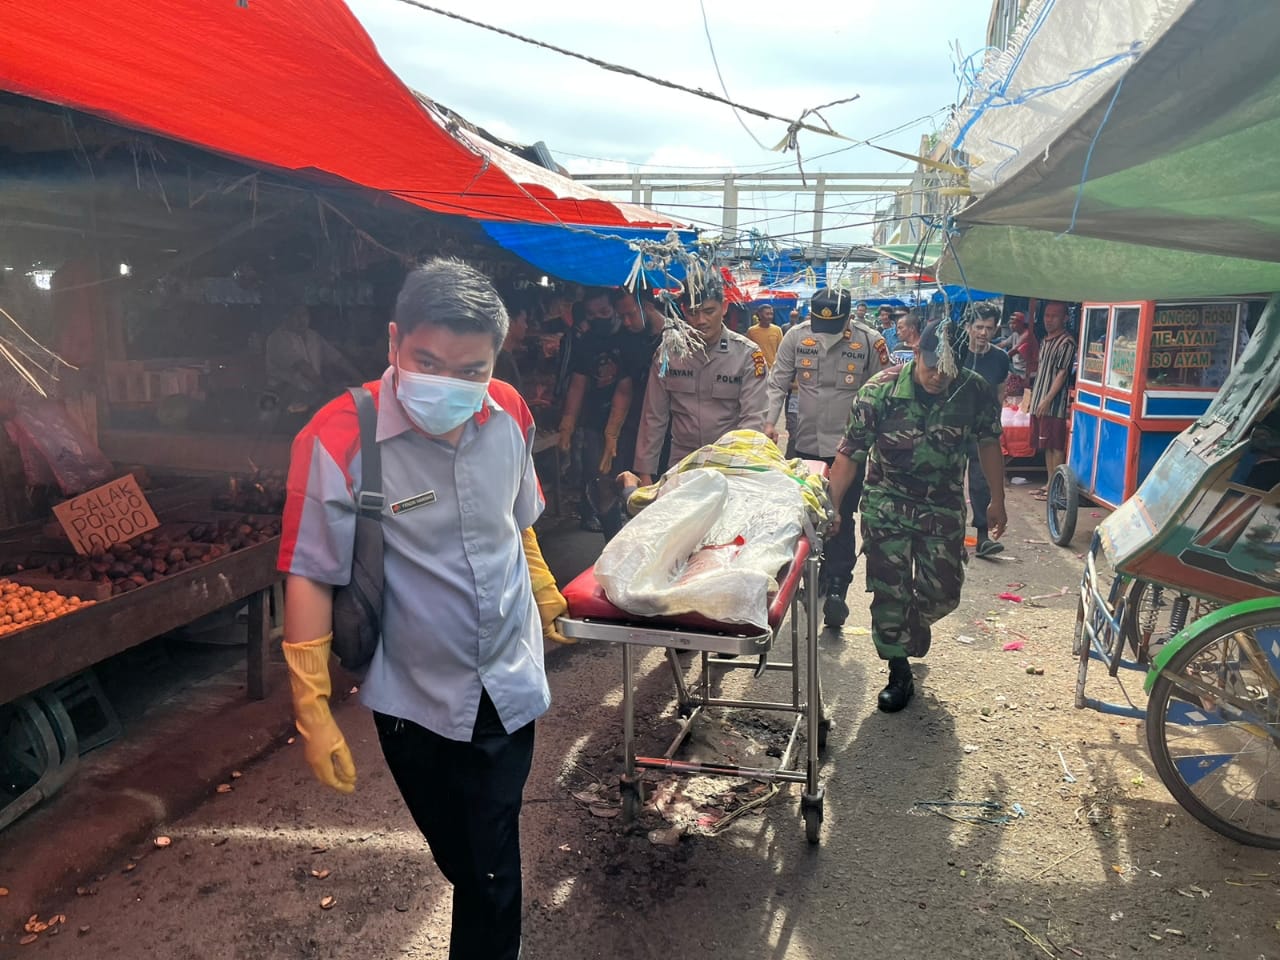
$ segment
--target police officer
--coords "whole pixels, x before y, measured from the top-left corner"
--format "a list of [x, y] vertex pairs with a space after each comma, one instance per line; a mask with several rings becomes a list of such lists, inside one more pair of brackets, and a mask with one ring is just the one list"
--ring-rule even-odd
[[998, 541], [1006, 525], [1000, 411], [994, 388], [980, 376], [959, 366], [951, 336], [950, 321], [928, 327], [915, 345], [913, 360], [875, 375], [857, 395], [847, 430], [831, 469], [831, 496], [838, 503], [865, 462], [865, 490], [860, 506], [868, 590], [871, 594], [872, 634], [879, 655], [889, 663], [889, 681], [877, 699], [880, 711], [901, 711], [915, 691], [908, 656], [924, 656], [931, 643], [931, 625], [958, 607], [963, 579], [965, 512], [963, 483], [970, 441], [976, 441], [981, 469], [992, 491], [986, 519], [991, 537]]
[[661, 349], [650, 366], [637, 443], [634, 472], [644, 484], [652, 483], [669, 429], [671, 438], [670, 462], [675, 463], [693, 451], [734, 429], [764, 430], [766, 401], [766, 359], [753, 342], [723, 326], [726, 309], [722, 282], [712, 274], [688, 281], [681, 305], [687, 322], [701, 337], [704, 345], [686, 357], [668, 356], [665, 372]]
[[[776, 423], [794, 377], [799, 407], [793, 443], [797, 457], [832, 463], [845, 432], [854, 397], [871, 376], [888, 366], [888, 352], [884, 337], [871, 326], [850, 317], [850, 295], [845, 291], [822, 289], [811, 299], [809, 320], [791, 327], [783, 338], [768, 381], [769, 403], [765, 434], [777, 440]], [[829, 627], [841, 627], [849, 614], [845, 596], [856, 561], [856, 539], [851, 519], [861, 495], [861, 482], [854, 481], [838, 505], [842, 522], [838, 533], [827, 542], [820, 585], [825, 595], [824, 620]]]

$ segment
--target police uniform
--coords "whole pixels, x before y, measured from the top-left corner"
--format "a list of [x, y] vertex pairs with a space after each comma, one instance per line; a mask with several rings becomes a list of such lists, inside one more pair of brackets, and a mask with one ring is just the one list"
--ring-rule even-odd
[[[883, 336], [871, 327], [849, 319], [849, 295], [843, 291], [820, 290], [811, 301], [810, 319], [791, 328], [785, 335], [770, 373], [768, 423], [775, 423], [786, 400], [787, 388], [794, 380], [799, 410], [791, 445], [797, 456], [831, 464], [846, 430], [851, 407], [859, 388], [888, 364], [888, 352]], [[856, 540], [852, 519], [861, 494], [861, 483], [853, 483], [838, 506], [842, 522], [839, 532], [825, 544], [822, 578], [823, 593], [835, 597], [823, 610], [829, 626], [840, 627], [848, 613], [844, 598], [856, 561]], [[814, 320], [823, 325], [843, 322], [843, 330], [835, 333], [815, 332]]]
[[651, 364], [637, 443], [634, 472], [649, 475], [656, 473], [668, 427], [671, 435], [670, 462], [675, 463], [698, 448], [735, 429], [763, 430], [767, 402], [765, 357], [753, 342], [725, 327], [717, 343], [684, 357], [671, 356], [664, 374], [660, 351]]
[[857, 392], [869, 378], [888, 366], [888, 354], [883, 336], [868, 326], [851, 321], [840, 335], [814, 334], [811, 319], [790, 328], [784, 336], [768, 380], [769, 407], [766, 422], [775, 423], [782, 412], [789, 386], [794, 378], [798, 401], [798, 415], [794, 439], [796, 455], [830, 462], [847, 427], [849, 412]]

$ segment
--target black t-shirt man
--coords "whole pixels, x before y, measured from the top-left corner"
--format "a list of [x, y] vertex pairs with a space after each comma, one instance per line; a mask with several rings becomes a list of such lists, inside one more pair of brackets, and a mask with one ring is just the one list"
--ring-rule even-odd
[[962, 367], [981, 375], [993, 387], [998, 389], [1008, 378], [1011, 367], [1009, 356], [1005, 351], [992, 345], [984, 353], [976, 353], [966, 350], [963, 356]]

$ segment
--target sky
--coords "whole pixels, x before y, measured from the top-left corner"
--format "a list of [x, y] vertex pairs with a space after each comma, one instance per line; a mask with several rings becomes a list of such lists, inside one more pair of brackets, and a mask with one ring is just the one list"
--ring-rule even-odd
[[[757, 145], [728, 106], [624, 76], [408, 5], [400, 0], [347, 0], [390, 66], [409, 85], [499, 136], [523, 143], [543, 140], [570, 173], [645, 172], [797, 172], [795, 154], [770, 150], [786, 133], [786, 124], [743, 115], [741, 119], [766, 148]], [[945, 125], [946, 109], [961, 97], [956, 60], [981, 50], [992, 0], [809, 0], [804, 4], [755, 0], [704, 0], [709, 32], [730, 99], [790, 118], [808, 108], [858, 94], [856, 102], [824, 110], [823, 117], [840, 133], [856, 141], [920, 120], [877, 143], [915, 153], [921, 136]], [[721, 93], [698, 0], [653, 0], [630, 7], [571, 0], [436, 0], [431, 5], [695, 88]], [[800, 144], [806, 172], [898, 172], [911, 167], [897, 157], [861, 145], [822, 159], [817, 155], [850, 146], [845, 141], [801, 131]], [[781, 239], [809, 228], [811, 199], [800, 194], [741, 193], [739, 223]], [[828, 197], [825, 240], [830, 243], [866, 243], [876, 206], [885, 202], [873, 195], [847, 194]], [[654, 207], [700, 226], [721, 224], [721, 194], [707, 192], [655, 195]]]

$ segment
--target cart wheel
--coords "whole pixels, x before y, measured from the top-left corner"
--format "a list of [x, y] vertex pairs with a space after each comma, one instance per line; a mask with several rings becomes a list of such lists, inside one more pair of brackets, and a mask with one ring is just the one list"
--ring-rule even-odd
[[1148, 747], [1159, 776], [1174, 797], [1195, 819], [1232, 840], [1254, 846], [1280, 850], [1280, 747], [1274, 738], [1275, 725], [1280, 719], [1280, 646], [1280, 605], [1269, 609], [1247, 611], [1193, 634], [1189, 642], [1172, 657], [1151, 688], [1146, 727]]
[[828, 737], [832, 724], [831, 720], [823, 717], [819, 722], [817, 730], [817, 744], [819, 751], [825, 751], [827, 747]]
[[821, 827], [823, 817], [821, 809], [811, 808], [804, 809], [803, 813], [805, 826], [805, 833], [808, 843], [815, 845], [819, 843]]
[[1065, 464], [1059, 467], [1049, 481], [1046, 504], [1046, 516], [1048, 528], [1051, 538], [1056, 545], [1063, 546], [1069, 545], [1075, 532], [1079, 502], [1079, 492], [1077, 480], [1070, 467]]

